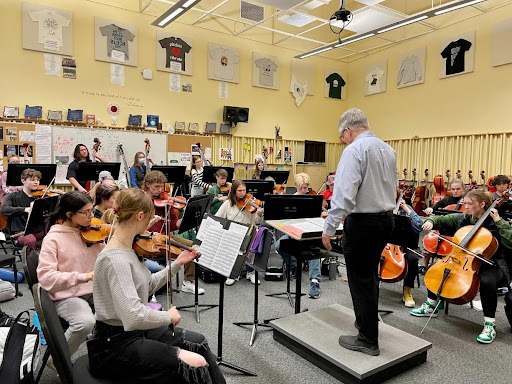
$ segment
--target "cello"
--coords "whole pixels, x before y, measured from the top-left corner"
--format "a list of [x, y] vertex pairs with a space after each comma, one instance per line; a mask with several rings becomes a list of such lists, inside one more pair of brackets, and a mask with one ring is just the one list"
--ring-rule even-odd
[[497, 240], [488, 229], [484, 228], [483, 224], [491, 212], [491, 210], [496, 208], [508, 199], [508, 197], [495, 200], [474, 225], [470, 225], [460, 228], [453, 237], [453, 249], [445, 258], [439, 260], [430, 267], [425, 275], [425, 284], [429, 290], [447, 302], [457, 304], [464, 304], [473, 300], [478, 291], [480, 279], [477, 271], [483, 262], [494, 265], [489, 259], [494, 255], [499, 245]]
[[425, 216], [423, 210], [428, 207], [426, 201], [428, 200], [429, 192], [428, 187], [428, 183], [427, 179], [429, 174], [426, 168], [424, 172], [425, 178], [425, 184], [416, 187], [414, 194], [414, 199], [412, 203], [412, 206], [414, 210], [418, 215]]
[[434, 205], [445, 197], [446, 197], [446, 190], [444, 184], [443, 176], [439, 174], [435, 176], [433, 181], [436, 192], [435, 192], [432, 203]]
[[449, 187], [450, 179], [451, 174], [449, 169], [447, 169], [445, 173], [446, 179], [447, 177], [446, 184], [446, 188], [445, 186], [446, 192], [446, 196], [451, 196], [452, 194], [452, 193]]

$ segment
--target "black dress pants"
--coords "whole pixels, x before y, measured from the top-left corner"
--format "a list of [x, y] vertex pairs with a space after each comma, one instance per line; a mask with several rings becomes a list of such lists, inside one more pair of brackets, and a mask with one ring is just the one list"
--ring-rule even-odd
[[378, 267], [382, 250], [390, 238], [394, 224], [392, 212], [385, 212], [376, 214], [362, 213], [349, 215], [345, 220], [344, 224], [343, 247], [346, 264], [348, 281], [356, 317], [356, 321], [360, 328], [358, 338], [363, 341], [373, 344], [378, 345]]

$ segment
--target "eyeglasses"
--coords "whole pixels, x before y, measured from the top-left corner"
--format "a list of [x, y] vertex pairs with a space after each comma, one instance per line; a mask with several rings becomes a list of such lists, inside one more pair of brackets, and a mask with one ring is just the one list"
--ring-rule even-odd
[[341, 132], [339, 137], [341, 141], [343, 139], [344, 133], [350, 128], [344, 128]]
[[92, 210], [89, 210], [85, 211], [77, 211], [76, 213], [82, 214], [83, 215], [87, 217], [92, 217], [93, 215], [93, 214]]

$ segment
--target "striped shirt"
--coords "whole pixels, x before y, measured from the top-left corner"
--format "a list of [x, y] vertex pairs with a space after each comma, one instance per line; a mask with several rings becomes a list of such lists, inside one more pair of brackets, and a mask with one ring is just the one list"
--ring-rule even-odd
[[[153, 329], [171, 324], [171, 319], [168, 312], [151, 310], [147, 305], [148, 297], [164, 285], [167, 281], [168, 267], [152, 275], [146, 265], [136, 254], [133, 250], [114, 249], [101, 252], [98, 256], [95, 266], [94, 272], [93, 291], [96, 314], [96, 320], [114, 326], [123, 326], [125, 331]], [[176, 261], [171, 264], [171, 271], [173, 275], [179, 271], [181, 267]]]
[[194, 186], [198, 186], [204, 188], [209, 188], [210, 186], [211, 185], [202, 181], [203, 177], [203, 173], [204, 169], [202, 167], [199, 173], [196, 169], [193, 169], [191, 172], [192, 184]]

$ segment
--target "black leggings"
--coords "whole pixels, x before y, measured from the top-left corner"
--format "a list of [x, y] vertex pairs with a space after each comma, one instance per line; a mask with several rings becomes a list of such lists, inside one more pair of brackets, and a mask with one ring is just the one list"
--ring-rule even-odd
[[406, 258], [408, 271], [404, 279], [404, 287], [407, 287], [414, 288], [414, 282], [416, 278], [418, 275], [418, 257], [416, 254], [409, 250], [407, 250], [405, 256]]
[[[167, 327], [163, 327], [145, 331], [139, 331], [125, 332], [122, 327], [114, 327], [97, 321], [94, 333], [94, 338], [87, 343], [90, 367], [93, 374], [100, 377], [123, 379], [127, 382], [146, 383], [188, 383], [225, 384], [225, 380], [217, 364], [216, 357], [211, 351], [204, 336], [194, 332], [178, 328], [173, 331]], [[177, 357], [180, 349], [196, 352], [204, 357], [208, 364], [204, 367], [191, 367]]]

